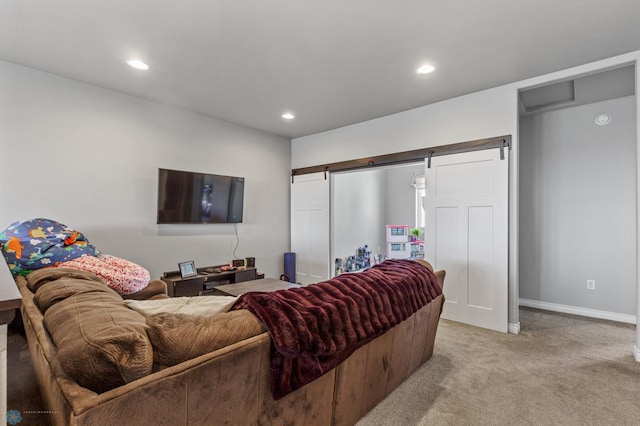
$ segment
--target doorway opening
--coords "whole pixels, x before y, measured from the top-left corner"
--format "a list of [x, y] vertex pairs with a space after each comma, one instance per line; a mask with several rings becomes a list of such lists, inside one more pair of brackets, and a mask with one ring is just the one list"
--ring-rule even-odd
[[636, 322], [636, 172], [636, 113], [635, 66], [629, 65], [519, 91], [519, 305], [523, 306], [631, 323]]
[[[348, 271], [355, 271], [390, 257], [424, 257], [424, 242], [418, 238], [424, 235], [424, 161], [400, 165], [375, 167], [361, 170], [331, 173], [331, 257], [334, 262], [333, 275]], [[413, 230], [421, 243], [411, 244], [409, 235], [396, 235], [389, 238], [387, 226], [396, 226], [403, 227], [403, 232]]]

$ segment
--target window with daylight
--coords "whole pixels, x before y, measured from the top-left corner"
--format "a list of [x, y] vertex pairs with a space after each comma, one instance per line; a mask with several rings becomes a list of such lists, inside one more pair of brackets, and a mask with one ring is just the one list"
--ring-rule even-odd
[[426, 195], [425, 182], [425, 175], [415, 176], [413, 185], [415, 189], [415, 228], [425, 229], [426, 222], [426, 218], [424, 206], [424, 200]]

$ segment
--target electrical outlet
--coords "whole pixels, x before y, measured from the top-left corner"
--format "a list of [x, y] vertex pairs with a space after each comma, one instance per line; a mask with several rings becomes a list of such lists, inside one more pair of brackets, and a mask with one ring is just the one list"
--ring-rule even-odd
[[590, 290], [595, 290], [595, 280], [587, 280], [587, 289]]

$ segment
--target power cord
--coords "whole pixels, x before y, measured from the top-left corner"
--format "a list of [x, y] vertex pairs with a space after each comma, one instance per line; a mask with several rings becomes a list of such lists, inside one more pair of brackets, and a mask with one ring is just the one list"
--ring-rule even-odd
[[238, 233], [237, 224], [235, 221], [233, 224], [234, 226], [236, 238], [236, 245], [234, 249], [232, 254], [233, 254], [234, 259], [241, 259], [237, 256], [236, 251], [239, 245], [239, 237]]

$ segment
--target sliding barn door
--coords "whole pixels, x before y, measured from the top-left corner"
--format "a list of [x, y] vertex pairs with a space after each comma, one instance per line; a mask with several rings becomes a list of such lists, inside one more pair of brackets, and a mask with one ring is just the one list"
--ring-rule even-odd
[[508, 332], [508, 150], [505, 150], [505, 159], [501, 161], [499, 148], [479, 151], [435, 157], [431, 159], [431, 167], [426, 167], [426, 238], [425, 247], [427, 260], [433, 261], [435, 269], [446, 269], [444, 292], [446, 300], [442, 316], [447, 319], [504, 332]]
[[306, 175], [296, 176], [291, 186], [291, 251], [296, 252], [296, 282], [306, 285], [329, 279], [330, 266], [330, 178], [323, 173], [315, 173]]

